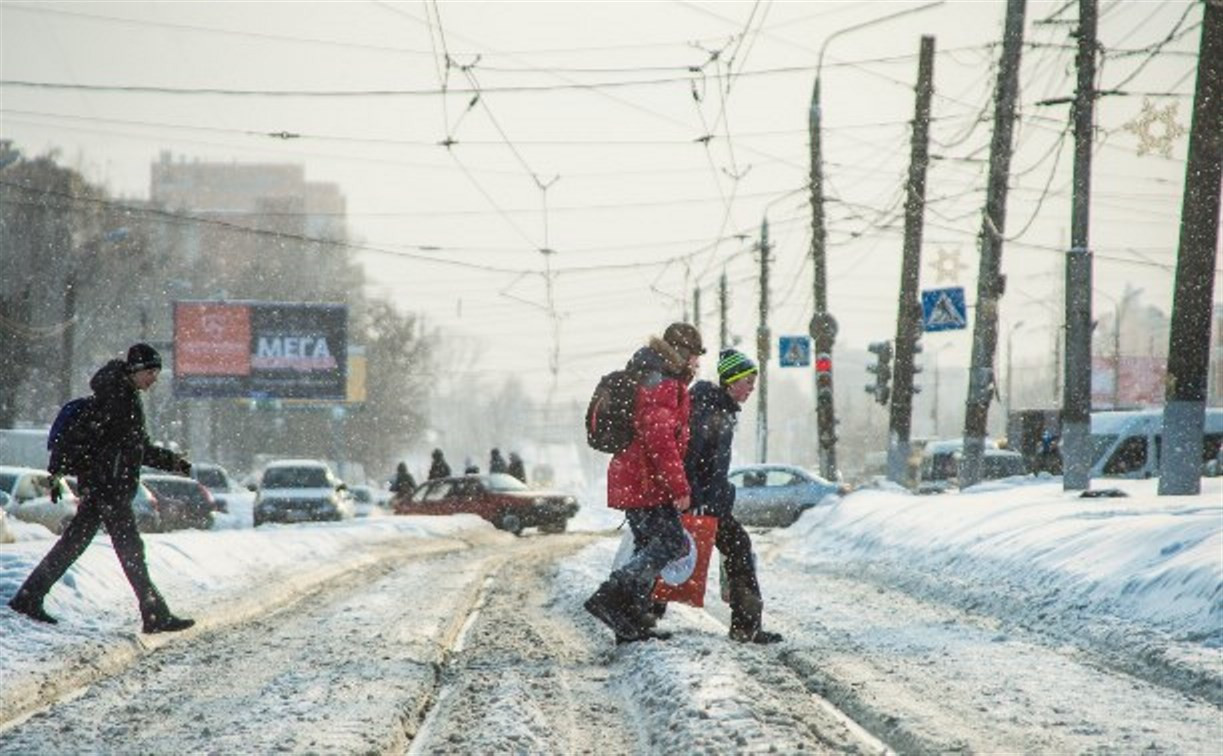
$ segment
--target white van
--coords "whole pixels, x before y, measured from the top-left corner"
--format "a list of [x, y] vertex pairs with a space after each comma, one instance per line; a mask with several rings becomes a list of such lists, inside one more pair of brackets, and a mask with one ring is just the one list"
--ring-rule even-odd
[[[1091, 420], [1092, 465], [1090, 476], [1094, 478], [1108, 477], [1119, 478], [1149, 478], [1159, 476], [1162, 439], [1163, 409], [1136, 411], [1109, 411], [1092, 413]], [[1223, 408], [1206, 408], [1204, 423], [1202, 464], [1216, 459], [1220, 452], [1220, 445], [1223, 440]]]

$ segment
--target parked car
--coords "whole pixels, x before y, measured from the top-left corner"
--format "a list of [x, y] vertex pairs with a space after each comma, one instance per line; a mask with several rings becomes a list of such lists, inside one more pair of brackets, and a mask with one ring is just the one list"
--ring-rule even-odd
[[77, 497], [63, 480], [59, 479], [60, 497], [58, 502], [51, 502], [51, 476], [47, 471], [34, 468], [5, 466], [0, 468], [0, 490], [7, 494], [11, 500], [4, 508], [10, 516], [20, 520], [42, 524], [56, 534], [60, 534], [77, 513]]
[[[1163, 443], [1162, 441], [1163, 409], [1152, 409], [1137, 411], [1101, 411], [1091, 413], [1090, 426], [1093, 459], [1090, 477], [1144, 478], [1159, 477]], [[1203, 419], [1202, 460], [1203, 468], [1222, 453], [1223, 443], [1223, 408], [1206, 408]]]
[[159, 515], [160, 525], [163, 530], [170, 530], [186, 528], [211, 529], [215, 504], [208, 490], [196, 480], [183, 476], [171, 474], [142, 474], [140, 481], [154, 496], [156, 509]]
[[0, 544], [14, 542], [16, 538], [9, 526], [6, 506], [11, 502], [11, 498], [6, 492], [0, 492]]
[[[934, 442], [927, 445], [923, 453], [917, 492], [922, 494], [939, 493], [958, 486], [958, 474], [963, 452], [963, 445], [960, 439]], [[985, 481], [1027, 475], [1029, 471], [1026, 460], [1020, 452], [998, 448], [992, 440], [987, 439], [982, 458], [981, 479]]]
[[495, 527], [516, 534], [529, 527], [538, 527], [543, 533], [560, 533], [566, 530], [568, 521], [579, 509], [574, 496], [554, 491], [533, 489], [512, 476], [503, 473], [477, 474], [439, 479], [422, 484], [410, 497], [397, 496], [391, 500], [396, 515], [445, 515], [463, 513], [475, 514], [491, 522]]
[[212, 497], [218, 511], [230, 513], [229, 501], [234, 497], [244, 497], [249, 496], [249, 492], [232, 479], [227, 470], [219, 464], [202, 462], [192, 463], [191, 477], [207, 488]]
[[845, 493], [844, 488], [798, 466], [781, 464], [755, 464], [733, 468], [729, 473], [729, 479], [736, 489], [736, 498], [733, 511], [736, 519], [744, 525], [767, 527], [785, 527], [794, 523], [805, 511], [822, 503], [827, 497]]
[[266, 466], [261, 476], [253, 512], [253, 522], [255, 527], [267, 522], [337, 521], [354, 517], [355, 508], [344, 483], [337, 478], [325, 461], [299, 459], [274, 461]]
[[153, 533], [162, 532], [164, 528], [161, 523], [158, 499], [143, 482], [137, 484], [137, 490], [132, 502], [133, 512], [135, 516], [138, 531], [145, 533]]
[[386, 514], [379, 501], [375, 489], [370, 485], [354, 485], [349, 488], [349, 493], [352, 497], [355, 517], [365, 517], [382, 515]]

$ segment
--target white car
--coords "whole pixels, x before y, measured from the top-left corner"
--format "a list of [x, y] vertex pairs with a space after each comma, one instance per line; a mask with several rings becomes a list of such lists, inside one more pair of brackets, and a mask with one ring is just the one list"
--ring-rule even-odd
[[236, 504], [248, 509], [253, 501], [254, 494], [236, 482], [223, 466], [212, 463], [201, 462], [192, 464], [192, 477], [207, 488], [217, 506], [218, 511], [233, 514], [238, 507], [230, 506]]
[[354, 485], [349, 488], [349, 492], [353, 500], [356, 517], [366, 517], [383, 515], [387, 513], [379, 499], [377, 490], [368, 485]]
[[16, 540], [15, 536], [12, 532], [8, 524], [8, 516], [5, 507], [11, 500], [7, 493], [0, 492], [0, 544], [5, 543], [11, 543]]
[[34, 468], [3, 466], [0, 470], [0, 490], [6, 493], [11, 501], [4, 507], [8, 515], [20, 520], [41, 524], [57, 535], [61, 532], [77, 513], [77, 499], [69, 487], [62, 479], [58, 481], [60, 496], [58, 503], [50, 501], [51, 477], [47, 471]]
[[262, 473], [253, 511], [253, 523], [255, 527], [268, 522], [333, 521], [355, 517], [355, 509], [347, 488], [334, 474], [326, 463], [316, 460], [295, 459], [275, 461], [267, 465]]

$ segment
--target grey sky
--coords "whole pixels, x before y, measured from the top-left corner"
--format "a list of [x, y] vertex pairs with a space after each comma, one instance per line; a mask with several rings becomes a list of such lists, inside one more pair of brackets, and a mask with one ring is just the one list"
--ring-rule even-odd
[[[921, 3], [648, 2], [635, 3], [145, 2], [33, 3], [0, 3], [3, 80], [68, 84], [262, 91], [245, 96], [7, 86], [0, 89], [0, 133], [31, 154], [58, 147], [69, 162], [126, 197], [147, 197], [149, 166], [163, 149], [187, 159], [304, 163], [309, 180], [339, 183], [374, 293], [479, 341], [485, 372], [515, 372], [542, 394], [549, 386], [552, 331], [541, 248], [550, 247], [560, 352], [559, 397], [580, 397], [648, 335], [680, 316], [699, 284], [705, 337], [716, 340], [716, 277], [725, 268], [732, 287], [732, 330], [751, 351], [757, 320], [757, 266], [751, 249], [766, 211], [774, 244], [772, 335], [804, 333], [811, 314], [807, 118], [818, 50], [835, 31]], [[902, 209], [919, 35], [936, 35], [934, 126], [927, 210], [922, 287], [941, 285], [930, 265], [940, 250], [966, 265], [957, 278], [975, 301], [976, 257], [1003, 2], [956, 2], [838, 37], [826, 49], [822, 79], [829, 204], [829, 303], [841, 326], [838, 351], [893, 336], [901, 244]], [[1069, 224], [1070, 139], [1061, 144], [1069, 107], [1035, 104], [1073, 91], [1072, 23], [1047, 23], [1066, 2], [1029, 2], [1022, 100], [1016, 152], [1003, 268], [1009, 279], [1000, 330], [1022, 319], [1024, 353], [1048, 359]], [[1143, 301], [1169, 311], [1187, 138], [1175, 139], [1170, 157], [1136, 154], [1140, 139], [1123, 127], [1142, 113], [1142, 95], [1101, 98], [1092, 217], [1098, 312], [1108, 312], [1127, 284], [1143, 288]], [[1200, 22], [1201, 4], [1180, 0], [1101, 2], [1102, 86], [1137, 93], [1192, 93], [1198, 32], [1182, 33], [1157, 56], [1126, 54]], [[1154, 107], [1177, 106], [1177, 122], [1188, 128], [1191, 97], [1158, 96]], [[940, 360], [965, 362], [968, 331], [937, 340], [956, 344]], [[269, 94], [283, 92], [367, 92], [360, 96]], [[291, 141], [269, 137], [269, 131], [301, 134]], [[1073, 22], [1074, 5], [1055, 18]], [[810, 381], [794, 370], [785, 379]]]

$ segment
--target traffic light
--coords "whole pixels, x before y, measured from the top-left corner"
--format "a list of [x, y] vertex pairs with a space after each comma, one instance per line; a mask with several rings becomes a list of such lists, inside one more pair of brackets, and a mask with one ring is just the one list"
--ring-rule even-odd
[[867, 349], [876, 355], [877, 359], [876, 363], [872, 365], [867, 365], [867, 371], [875, 375], [875, 382], [866, 386], [867, 393], [874, 393], [876, 403], [887, 406], [890, 396], [891, 363], [893, 355], [893, 349], [890, 341], [872, 342]]
[[831, 396], [832, 390], [832, 359], [830, 353], [819, 353], [816, 357], [815, 364], [817, 389], [819, 394], [824, 395]]
[[920, 340], [920, 336], [914, 339], [912, 350], [913, 354], [912, 379], [912, 385], [911, 390], [914, 395], [921, 393], [921, 387], [916, 381], [917, 374], [921, 373], [923, 369], [921, 365], [917, 364], [917, 356], [924, 350]]

